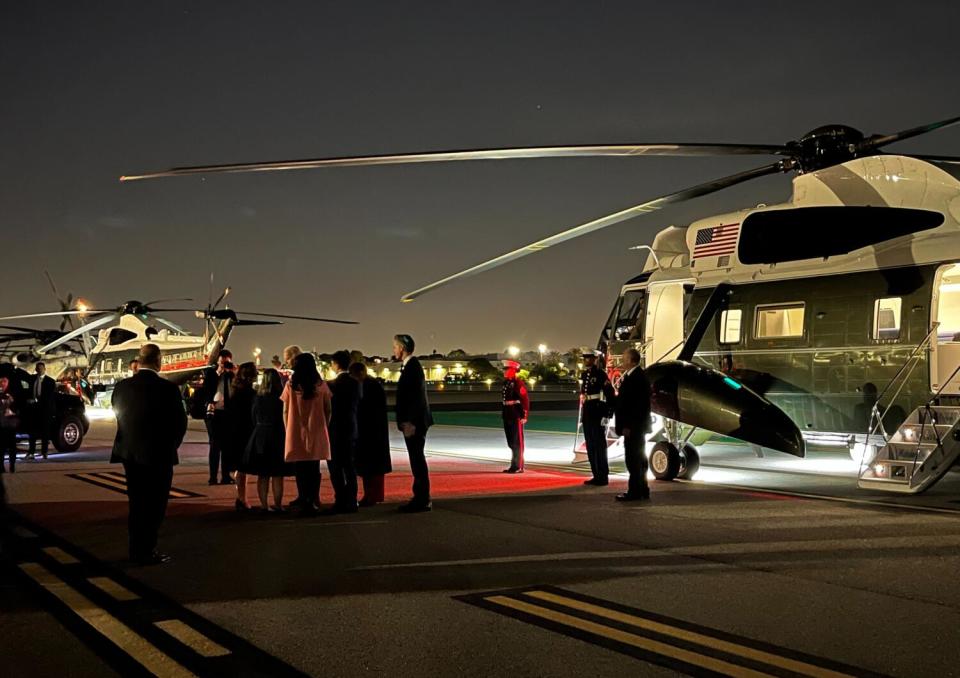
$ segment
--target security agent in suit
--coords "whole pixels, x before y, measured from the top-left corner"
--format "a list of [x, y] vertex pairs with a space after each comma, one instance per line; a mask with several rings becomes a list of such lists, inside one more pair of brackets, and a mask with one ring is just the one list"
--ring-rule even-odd
[[35, 456], [38, 438], [41, 442], [41, 452], [43, 459], [47, 459], [49, 450], [50, 438], [53, 431], [56, 418], [56, 381], [45, 374], [45, 366], [44, 362], [37, 362], [35, 369], [35, 375], [30, 388], [29, 403], [30, 422], [29, 435], [29, 450], [26, 458], [32, 460]]
[[336, 378], [329, 384], [333, 393], [332, 404], [332, 413], [329, 429], [331, 449], [331, 458], [327, 463], [335, 496], [335, 504], [329, 513], [355, 513], [358, 509], [357, 497], [358, 489], [355, 461], [355, 453], [358, 437], [358, 411], [360, 400], [360, 384], [349, 375], [350, 354], [343, 349], [333, 354], [332, 361], [337, 374]]
[[415, 345], [413, 338], [405, 333], [394, 336], [393, 345], [394, 358], [403, 362], [396, 394], [396, 418], [398, 429], [403, 432], [413, 476], [413, 498], [399, 509], [404, 512], [422, 512], [431, 510], [429, 471], [424, 452], [426, 432], [433, 422], [426, 394], [426, 384], [423, 370], [418, 360], [412, 355]]
[[646, 478], [647, 470], [647, 461], [645, 453], [645, 435], [650, 429], [650, 385], [643, 369], [639, 366], [640, 354], [636, 349], [630, 348], [623, 353], [623, 375], [617, 396], [615, 410], [615, 423], [616, 433], [624, 438], [624, 457], [629, 476], [628, 491], [615, 497], [619, 501], [649, 500], [650, 494]]
[[587, 485], [607, 486], [609, 476], [606, 432], [602, 421], [609, 416], [609, 409], [615, 397], [613, 389], [605, 371], [599, 367], [598, 361], [601, 354], [598, 350], [583, 354], [585, 367], [581, 375], [581, 420], [589, 462], [593, 476], [583, 483]]
[[165, 563], [170, 557], [156, 551], [158, 532], [164, 517], [173, 476], [173, 468], [178, 462], [178, 449], [186, 432], [187, 420], [182, 398], [178, 386], [160, 377], [161, 353], [157, 344], [142, 345], [139, 354], [141, 366], [137, 374], [118, 383], [113, 392], [112, 403], [117, 422], [117, 431], [111, 459], [112, 463], [122, 463], [125, 471], [129, 504], [129, 553], [132, 561], [146, 565]]

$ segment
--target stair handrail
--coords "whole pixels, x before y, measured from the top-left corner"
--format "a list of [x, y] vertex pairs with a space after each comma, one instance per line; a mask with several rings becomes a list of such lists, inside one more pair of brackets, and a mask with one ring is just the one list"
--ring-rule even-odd
[[[878, 428], [883, 436], [884, 440], [888, 442], [889, 438], [883, 426], [883, 419], [902, 391], [909, 377], [917, 366], [919, 354], [930, 341], [939, 326], [939, 321], [935, 321], [927, 334], [913, 349], [908, 357], [891, 380], [886, 385], [877, 397], [872, 407], [870, 421], [868, 425], [867, 438], [868, 443], [871, 436], [875, 434]], [[882, 400], [891, 387], [900, 379], [909, 366], [909, 371], [881, 415], [879, 406]], [[876, 418], [876, 425], [873, 424]]]

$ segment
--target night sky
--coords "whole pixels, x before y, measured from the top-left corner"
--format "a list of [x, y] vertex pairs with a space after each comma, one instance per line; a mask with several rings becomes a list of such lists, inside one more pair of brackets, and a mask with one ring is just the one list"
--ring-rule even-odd
[[[238, 330], [231, 342], [236, 354], [260, 344], [268, 356], [292, 341], [327, 351], [342, 347], [387, 354], [393, 333], [413, 333], [421, 350], [499, 351], [511, 343], [558, 348], [593, 344], [621, 283], [640, 270], [644, 256], [627, 250], [670, 224], [683, 225], [712, 213], [788, 198], [789, 178], [766, 178], [590, 235], [401, 305], [400, 294], [541, 237], [692, 184], [773, 161], [771, 157], [531, 160], [194, 177], [119, 184], [119, 175], [183, 165], [524, 145], [693, 141], [782, 143], [822, 124], [840, 122], [871, 132], [889, 132], [960, 114], [959, 3], [733, 2], [729, 3], [555, 2], [128, 2], [4, 2], [0, 8], [0, 226], [3, 238], [2, 314], [57, 309], [41, 271], [48, 267], [60, 287], [109, 307], [130, 299], [191, 296], [205, 304], [210, 271], [220, 285], [231, 284], [234, 308], [350, 318], [363, 323], [355, 328], [301, 323]], [[960, 129], [952, 128], [887, 150], [960, 155]], [[171, 315], [199, 332], [200, 322]]]

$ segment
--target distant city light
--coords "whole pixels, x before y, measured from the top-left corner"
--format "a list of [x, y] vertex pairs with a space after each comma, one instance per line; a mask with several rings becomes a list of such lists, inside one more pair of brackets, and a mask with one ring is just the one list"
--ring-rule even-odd
[[510, 345], [507, 350], [508, 354], [512, 357], [516, 357], [520, 354], [520, 349], [516, 346], [514, 345]]
[[540, 345], [539, 343], [538, 349], [539, 353], [543, 354], [547, 352], [548, 348], [546, 345], [541, 343]]

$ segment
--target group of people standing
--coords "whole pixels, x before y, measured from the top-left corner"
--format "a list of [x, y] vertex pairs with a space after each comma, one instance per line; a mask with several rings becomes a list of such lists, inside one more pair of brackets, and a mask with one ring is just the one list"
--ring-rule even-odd
[[[236, 509], [249, 511], [246, 496], [247, 475], [257, 475], [258, 496], [263, 510], [282, 511], [291, 506], [307, 517], [320, 511], [320, 461], [326, 461], [334, 491], [334, 501], [326, 513], [351, 513], [384, 500], [384, 478], [391, 470], [386, 394], [377, 380], [367, 378], [365, 365], [350, 362], [350, 354], [341, 350], [332, 357], [338, 376], [328, 384], [321, 376], [313, 356], [292, 345], [284, 351], [289, 372], [268, 367], [261, 376], [253, 362], [234, 367], [230, 351], [221, 351], [217, 366], [206, 375], [199, 402], [206, 408], [210, 446], [211, 482], [225, 481], [237, 484]], [[116, 385], [112, 398], [118, 424], [111, 462], [124, 464], [129, 500], [129, 555], [133, 562], [150, 565], [168, 562], [170, 557], [156, 550], [159, 527], [165, 514], [178, 449], [186, 432], [187, 418], [179, 388], [160, 377], [161, 351], [155, 344], [144, 344], [139, 351], [137, 371]], [[394, 336], [393, 354], [403, 364], [396, 397], [396, 425], [404, 435], [413, 477], [413, 498], [399, 508], [402, 513], [431, 511], [429, 470], [424, 453], [426, 434], [433, 421], [426, 395], [426, 382], [422, 367], [413, 354], [414, 338], [403, 334]], [[286, 508], [283, 504], [283, 478], [295, 476], [298, 496]], [[364, 497], [358, 502], [358, 477], [363, 479]], [[273, 502], [267, 500], [272, 486]]]
[[0, 473], [4, 472], [4, 460], [8, 460], [10, 473], [15, 471], [17, 449], [16, 444], [18, 431], [26, 431], [29, 436], [29, 445], [25, 460], [35, 460], [38, 441], [42, 458], [47, 459], [49, 451], [50, 441], [55, 432], [57, 383], [47, 375], [44, 362], [38, 362], [35, 366], [35, 372], [25, 388], [17, 389], [12, 376], [0, 375]]
[[[205, 408], [209, 443], [209, 484], [236, 484], [236, 510], [249, 511], [246, 488], [248, 475], [256, 475], [261, 509], [278, 513], [293, 507], [306, 516], [320, 511], [321, 461], [326, 463], [335, 498], [325, 513], [349, 513], [384, 501], [385, 476], [392, 471], [386, 394], [378, 380], [368, 378], [365, 365], [352, 362], [348, 351], [337, 351], [331, 359], [337, 376], [328, 382], [322, 378], [313, 356], [292, 345], [283, 350], [286, 369], [266, 368], [257, 386], [258, 368], [251, 362], [234, 367], [230, 351], [221, 351], [216, 368], [208, 371], [197, 400]], [[394, 341], [394, 357], [404, 362], [397, 393], [397, 422], [407, 441], [414, 477], [414, 497], [404, 510], [421, 511], [430, 509], [429, 479], [424, 450], [426, 430], [432, 424], [422, 368], [411, 355], [415, 342], [407, 335], [397, 335]], [[298, 496], [287, 505], [283, 504], [283, 477], [295, 476]], [[358, 501], [359, 479], [363, 482], [363, 496]], [[274, 493], [272, 505], [267, 499], [271, 485]]]

